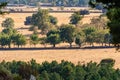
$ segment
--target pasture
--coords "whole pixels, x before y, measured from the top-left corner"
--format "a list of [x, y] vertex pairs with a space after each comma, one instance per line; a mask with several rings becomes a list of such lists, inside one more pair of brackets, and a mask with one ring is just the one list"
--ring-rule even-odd
[[[53, 60], [57, 60], [59, 62], [62, 60], [67, 60], [72, 62], [76, 64], [79, 62], [84, 63], [90, 62], [91, 60], [99, 63], [102, 60], [100, 59], [108, 58], [112, 58], [116, 60], [115, 68], [120, 68], [120, 56], [119, 52], [115, 53], [116, 52], [115, 49], [77, 49], [71, 50], [65, 49], [67, 50], [35, 50], [37, 51], [33, 50], [29, 50], [23, 51], [25, 50], [12, 51], [8, 51], [10, 50], [4, 51], [5, 50], [0, 51], [0, 61], [4, 60], [9, 61], [15, 60], [19, 61], [20, 60], [24, 61], [28, 61], [32, 59], [35, 59], [38, 63], [42, 63], [43, 61], [47, 61], [51, 62]], [[19, 32], [25, 35], [32, 34], [32, 32], [27, 29], [21, 29], [24, 28], [29, 28], [29, 26], [25, 26], [24, 24], [25, 18], [28, 16], [30, 16], [34, 13], [11, 13], [4, 16], [1, 16], [0, 19], [0, 23], [4, 20], [9, 17], [13, 18], [13, 19], [15, 22], [15, 28], [18, 29]], [[58, 21], [58, 24], [56, 25], [67, 24], [68, 24], [70, 19], [70, 16], [73, 14], [71, 13], [51, 13], [49, 14], [55, 17], [57, 17]], [[98, 13], [94, 14], [87, 15], [82, 19], [82, 23], [90, 23], [90, 19], [94, 18], [92, 17], [97, 17], [101, 14]], [[1, 26], [0, 28], [2, 29]]]
[[111, 58], [115, 59], [116, 62], [115, 67], [116, 68], [120, 68], [120, 56], [119, 52], [116, 52], [114, 48], [110, 48], [112, 49], [76, 49], [68, 50], [70, 49], [58, 50], [19, 50], [15, 51], [17, 50], [14, 51], [10, 50], [12, 51], [6, 50], [8, 51], [0, 51], [0, 61], [4, 60], [9, 61], [15, 60], [20, 61], [28, 61], [32, 59], [34, 59], [39, 63], [41, 63], [45, 61], [51, 62], [51, 61], [55, 60], [59, 62], [62, 60], [67, 60], [72, 62], [76, 64], [79, 62], [84, 63], [91, 62], [89, 61], [98, 62], [98, 63], [102, 60], [100, 59]]

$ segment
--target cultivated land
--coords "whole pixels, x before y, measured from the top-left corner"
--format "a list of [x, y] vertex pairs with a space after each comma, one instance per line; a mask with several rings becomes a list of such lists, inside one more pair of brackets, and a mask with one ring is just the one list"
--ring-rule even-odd
[[79, 49], [69, 50], [71, 49], [67, 50], [69, 49], [61, 50], [25, 50], [11, 51], [7, 50], [9, 51], [0, 51], [0, 61], [4, 60], [9, 61], [15, 60], [20, 61], [18, 60], [23, 61], [28, 61], [32, 59], [35, 59], [38, 63], [42, 63], [43, 61], [47, 61], [52, 62], [50, 61], [57, 60], [59, 63], [62, 60], [67, 60], [72, 62], [76, 64], [79, 62], [84, 63], [90, 62], [92, 60], [94, 62], [98, 62], [98, 64], [101, 60], [102, 59], [108, 58], [112, 58], [116, 60], [115, 68], [120, 68], [120, 53], [115, 51], [114, 47], [113, 49]]
[[[24, 28], [28, 28], [31, 26], [25, 26], [24, 23], [26, 17], [28, 16], [32, 16], [33, 13], [12, 13], [2, 16], [0, 16], [0, 25], [2, 22], [3, 21], [7, 18], [9, 18], [9, 17], [13, 19], [15, 23], [15, 27], [18, 31], [24, 35], [29, 35], [33, 33], [33, 32], [27, 30], [29, 29], [21, 29]], [[49, 14], [55, 17], [57, 17], [58, 21], [58, 24], [56, 25], [67, 24], [68, 24], [70, 20], [70, 15], [71, 17], [72, 13], [51, 13]], [[94, 17], [98, 17], [98, 16], [102, 14], [100, 13], [92, 13], [88, 15], [87, 15], [83, 18], [81, 22], [84, 23], [90, 23], [90, 19], [92, 19]], [[1, 32], [1, 28], [0, 26], [0, 30]]]
[[[0, 51], [0, 61], [4, 60], [9, 61], [15, 60], [19, 61], [20, 60], [24, 61], [28, 61], [32, 59], [32, 58], [36, 60], [38, 63], [42, 63], [43, 61], [47, 61], [51, 62], [53, 60], [57, 60], [59, 62], [62, 60], [67, 60], [72, 62], [76, 64], [80, 61], [82, 63], [86, 63], [91, 61], [91, 60], [99, 63], [102, 60], [100, 59], [108, 58], [112, 58], [116, 60], [116, 63], [115, 68], [120, 68], [120, 56], [119, 52], [115, 53], [116, 52], [115, 49], [77, 49], [71, 50], [65, 49], [67, 50], [35, 50], [37, 51], [33, 50], [19, 50], [15, 51], [17, 50], [12, 51], [6, 50], [8, 51]], [[28, 16], [30, 16], [34, 13], [10, 13], [10, 14], [3, 16], [0, 17], [0, 23], [4, 20], [6, 19], [4, 18], [10, 17], [14, 19], [15, 23], [15, 28], [18, 29], [19, 32], [25, 35], [29, 35], [33, 33], [33, 32], [27, 30], [29, 29], [21, 29], [23, 28], [27, 28], [30, 26], [25, 26], [24, 24], [25, 18]], [[69, 22], [69, 17], [70, 17], [72, 13], [51, 13], [49, 14], [58, 18], [58, 25], [64, 24], [68, 24]], [[99, 16], [100, 14], [96, 13], [98, 14], [91, 14], [84, 17], [86, 18], [83, 18], [82, 22], [85, 23], [90, 23], [90, 19], [93, 17]]]

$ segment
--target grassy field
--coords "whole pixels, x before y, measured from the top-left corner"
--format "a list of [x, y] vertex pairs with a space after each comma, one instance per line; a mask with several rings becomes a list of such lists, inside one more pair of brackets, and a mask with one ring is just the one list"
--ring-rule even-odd
[[[0, 23], [7, 18], [10, 17], [15, 21], [15, 27], [24, 27], [25, 26], [24, 23], [26, 17], [28, 16], [32, 16], [33, 13], [12, 13], [2, 16], [0, 16]], [[71, 17], [72, 13], [51, 13], [49, 14], [57, 18], [58, 20], [58, 25], [64, 24], [68, 24], [70, 20], [70, 15]], [[91, 15], [87, 15], [83, 18], [82, 22], [85, 23], [90, 23], [90, 19], [93, 17], [99, 16], [101, 14], [99, 13], [94, 14], [96, 13], [94, 13], [89, 14]]]
[[69, 49], [63, 50], [34, 50], [36, 51], [32, 50], [28, 50], [24, 51], [25, 50], [15, 51], [0, 51], [0, 61], [4, 60], [9, 61], [15, 60], [20, 61], [18, 60], [23, 61], [28, 61], [32, 59], [35, 59], [38, 63], [42, 63], [43, 61], [47, 61], [51, 62], [53, 60], [57, 60], [59, 62], [62, 60], [67, 60], [72, 62], [76, 64], [80, 61], [82, 63], [86, 63], [91, 61], [91, 60], [95, 62], [99, 62], [98, 63], [102, 60], [101, 59], [107, 58], [111, 58], [115, 59], [116, 62], [115, 67], [116, 68], [120, 68], [120, 54], [118, 51], [117, 54], [114, 48], [112, 49], [81, 49], [67, 50]]
[[[26, 17], [28, 16], [32, 16], [33, 13], [12, 13], [2, 16], [0, 16], [0, 25], [2, 22], [3, 21], [7, 18], [12, 18], [14, 20], [15, 24], [15, 28], [29, 28], [29, 26], [25, 26], [24, 23]], [[70, 16], [73, 14], [71, 13], [51, 13], [49, 14], [57, 18], [58, 20], [58, 24], [56, 25], [67, 24], [70, 22]], [[90, 19], [94, 18], [92, 17], [97, 17], [102, 14], [98, 13], [97, 13], [95, 14], [86, 15], [81, 21], [83, 23], [90, 23]], [[24, 35], [29, 35], [33, 33], [33, 32], [27, 30], [29, 29], [19, 29], [18, 31]], [[2, 27], [0, 27], [0, 32], [2, 29]]]
[[[82, 63], [86, 63], [91, 61], [91, 60], [99, 63], [101, 59], [108, 58], [112, 58], [116, 60], [116, 64], [115, 67], [117, 68], [119, 67], [120, 69], [120, 54], [118, 53], [114, 53], [116, 52], [115, 49], [78, 49], [74, 50], [39, 50], [35, 51], [33, 50], [34, 51], [29, 50], [23, 51], [24, 50], [14, 51], [0, 51], [0, 61], [4, 60], [9, 61], [15, 60], [19, 61], [20, 60], [24, 61], [28, 61], [32, 59], [32, 58], [36, 60], [38, 63], [42, 63], [43, 61], [47, 61], [51, 62], [53, 60], [57, 60], [59, 62], [62, 60], [67, 60], [72, 62], [76, 64], [80, 61]], [[4, 18], [10, 17], [14, 19], [15, 23], [15, 28], [28, 27], [30, 26], [25, 26], [24, 24], [25, 18], [28, 16], [30, 16], [34, 13], [10, 13], [10, 14], [3, 16], [0, 17], [0, 23], [4, 20], [6, 19]], [[51, 13], [49, 14], [53, 16], [56, 17], [57, 17], [58, 21], [58, 25], [64, 24], [68, 24], [70, 19], [68, 18], [70, 17], [72, 13]], [[91, 15], [86, 15], [82, 20], [83, 23], [90, 23], [90, 19], [93, 17], [99, 16], [101, 14], [89, 14]], [[27, 29], [19, 29], [18, 31], [23, 34], [26, 35], [32, 34], [32, 32]]]

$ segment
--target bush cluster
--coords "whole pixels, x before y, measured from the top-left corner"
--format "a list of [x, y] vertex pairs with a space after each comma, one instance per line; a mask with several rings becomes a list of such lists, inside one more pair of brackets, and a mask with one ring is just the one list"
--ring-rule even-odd
[[61, 63], [59, 63], [56, 61], [48, 62], [46, 61], [41, 64], [36, 63], [36, 61], [32, 59], [32, 60], [28, 62], [18, 61], [7, 62], [3, 61], [0, 64], [0, 79], [3, 80], [30, 80], [30, 78], [34, 78], [36, 80], [119, 80], [120, 78], [120, 71], [119, 69], [115, 69], [113, 68], [115, 61], [112, 59], [105, 59], [103, 60], [98, 64], [92, 61], [86, 64], [83, 64], [79, 63], [76, 65], [70, 62], [62, 60]]

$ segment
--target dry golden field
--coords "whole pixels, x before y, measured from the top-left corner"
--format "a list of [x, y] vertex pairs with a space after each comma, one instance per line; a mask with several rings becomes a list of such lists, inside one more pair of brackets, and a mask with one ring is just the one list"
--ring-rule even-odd
[[[24, 27], [25, 28], [25, 27], [29, 28], [29, 26], [25, 26], [24, 23], [26, 17], [28, 16], [32, 16], [33, 13], [12, 13], [2, 16], [0, 16], [0, 24], [3, 22], [1, 21], [3, 21], [7, 18], [12, 18], [14, 20], [15, 24], [15, 28], [20, 28]], [[70, 16], [73, 14], [71, 13], [51, 13], [49, 14], [57, 18], [58, 20], [58, 24], [56, 25], [67, 24], [70, 22]], [[94, 14], [87, 15], [80, 21], [83, 23], [90, 23], [90, 19], [94, 17], [97, 17], [102, 14], [99, 13]], [[19, 29], [18, 31], [23, 34], [26, 35], [32, 34], [32, 32], [30, 31], [27, 30], [29, 29], [25, 30], [27, 29]], [[0, 30], [0, 32], [2, 28], [0, 25]]]
[[[7, 18], [11, 17], [15, 22], [15, 27], [24, 27], [25, 26], [24, 23], [26, 17], [28, 16], [32, 16], [33, 13], [12, 13], [2, 16], [0, 16], [0, 23], [6, 19]], [[58, 25], [64, 24], [68, 24], [70, 19], [70, 16], [73, 14], [71, 13], [51, 13], [49, 14], [57, 18], [58, 20]], [[85, 23], [90, 23], [90, 19], [93, 17], [99, 16], [101, 14], [99, 13], [94, 14], [96, 13], [93, 14], [92, 12], [90, 15], [86, 15], [83, 19], [82, 22]]]
[[[116, 52], [115, 49], [77, 49], [73, 50], [35, 50], [37, 51], [33, 50], [25, 50], [27, 51], [22, 50], [16, 51], [18, 50], [12, 51], [0, 51], [0, 61], [4, 60], [9, 61], [15, 60], [19, 61], [20, 60], [24, 61], [28, 61], [32, 59], [32, 58], [36, 60], [38, 63], [42, 63], [43, 61], [47, 61], [51, 62], [53, 60], [57, 60], [59, 62], [62, 60], [67, 60], [72, 62], [76, 64], [80, 61], [82, 63], [86, 63], [91, 61], [91, 60], [99, 63], [101, 59], [108, 58], [112, 58], [116, 60], [116, 64], [115, 67], [117, 68], [119, 67], [120, 69], [120, 54], [119, 52], [115, 53]], [[11, 13], [9, 14], [4, 16], [0, 16], [0, 23], [4, 20], [6, 19], [4, 18], [10, 17], [14, 19], [15, 23], [15, 28], [28, 27], [30, 26], [25, 26], [24, 23], [25, 19], [27, 16], [31, 16], [33, 14], [31, 13]], [[56, 17], [57, 17], [58, 21], [58, 25], [64, 24], [68, 24], [69, 22], [69, 17], [70, 17], [72, 13], [50, 13], [50, 15], [52, 15]], [[84, 23], [90, 23], [90, 19], [93, 17], [99, 16], [101, 14], [91, 14], [86, 16], [82, 19], [83, 24]], [[33, 33], [29, 31], [25, 29], [25, 30], [20, 29], [19, 32], [25, 35], [31, 34]]]
[[20, 61], [18, 60], [23, 61], [28, 61], [32, 59], [34, 59], [39, 63], [43, 63], [41, 62], [47, 61], [52, 62], [50, 61], [57, 60], [59, 63], [62, 60], [67, 60], [72, 62], [76, 64], [80, 61], [82, 63], [86, 63], [91, 61], [91, 60], [95, 62], [99, 62], [98, 63], [102, 60], [100, 59], [108, 58], [112, 58], [116, 60], [115, 68], [120, 68], [120, 52], [116, 52], [114, 48], [112, 49], [81, 49], [67, 50], [69, 49], [61, 50], [26, 50], [10, 51], [0, 51], [0, 61], [4, 60], [9, 61], [15, 60]]

